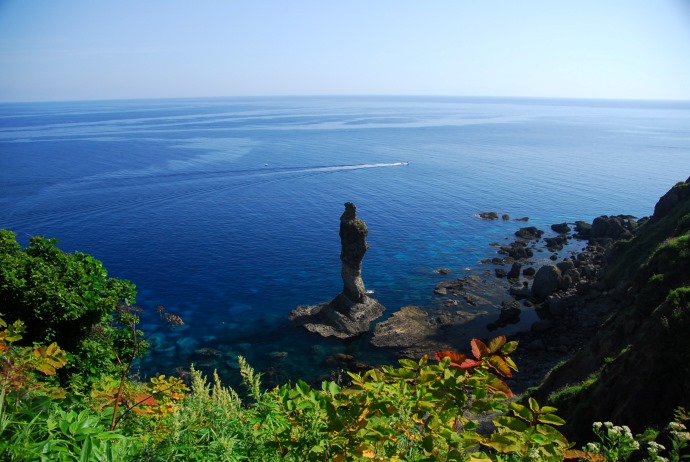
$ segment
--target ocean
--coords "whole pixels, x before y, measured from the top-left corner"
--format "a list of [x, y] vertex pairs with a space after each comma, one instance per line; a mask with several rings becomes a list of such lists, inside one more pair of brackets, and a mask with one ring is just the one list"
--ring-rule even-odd
[[[347, 341], [321, 338], [292, 326], [286, 318], [295, 306], [329, 301], [341, 291], [339, 221], [345, 201], [355, 202], [358, 214], [368, 225], [370, 247], [364, 259], [363, 280], [390, 314], [407, 304], [436, 309], [441, 304], [432, 291], [439, 281], [487, 271], [479, 262], [496, 254], [490, 243], [506, 241], [524, 222], [479, 220], [477, 213], [491, 211], [529, 218], [529, 224], [547, 230], [550, 224], [592, 219], [603, 214], [650, 215], [658, 198], [677, 182], [690, 177], [690, 102], [428, 97], [266, 97], [0, 104], [0, 228], [14, 230], [24, 245], [32, 234], [58, 238], [62, 250], [86, 252], [103, 261], [111, 276], [131, 280], [138, 288], [137, 304], [145, 310], [142, 329], [156, 331], [155, 306], [162, 305], [185, 320], [185, 328], [153, 333], [154, 350], [140, 365], [143, 374], [168, 373], [193, 362], [231, 378], [236, 372], [236, 356], [242, 355], [271, 381], [318, 378], [332, 370], [326, 359], [334, 353], [346, 353], [373, 363], [391, 360], [390, 353], [370, 347], [367, 336]], [[465, 346], [472, 336], [491, 335], [480, 330], [457, 342]], [[437, 268], [450, 268], [450, 276], [439, 277]]]

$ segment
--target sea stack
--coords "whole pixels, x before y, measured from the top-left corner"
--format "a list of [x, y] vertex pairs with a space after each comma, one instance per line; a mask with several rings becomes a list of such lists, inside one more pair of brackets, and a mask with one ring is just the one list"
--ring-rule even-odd
[[368, 247], [366, 240], [368, 231], [365, 222], [356, 216], [356, 205], [348, 201], [345, 205], [345, 210], [340, 219], [341, 261], [341, 275], [343, 282], [343, 291], [332, 300], [328, 302], [312, 306], [300, 306], [293, 310], [290, 316], [290, 320], [312, 332], [326, 337], [331, 336], [344, 339], [357, 336], [369, 331], [371, 322], [380, 317], [385, 309], [378, 301], [367, 296], [362, 276], [362, 261]]

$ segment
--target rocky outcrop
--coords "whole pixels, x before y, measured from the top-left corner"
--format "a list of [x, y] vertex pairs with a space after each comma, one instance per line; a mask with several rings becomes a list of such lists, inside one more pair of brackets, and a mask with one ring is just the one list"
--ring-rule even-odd
[[536, 240], [540, 239], [544, 232], [540, 230], [533, 226], [529, 227], [520, 228], [516, 233], [515, 231], [515, 235], [520, 238], [528, 240]]
[[651, 223], [655, 223], [664, 217], [681, 202], [686, 200], [690, 195], [690, 177], [684, 183], [682, 182], [677, 184], [661, 197], [655, 206], [653, 215], [651, 218]]
[[331, 301], [313, 306], [300, 306], [292, 311], [289, 319], [297, 325], [325, 337], [332, 336], [339, 338], [350, 338], [360, 335], [369, 331], [371, 322], [380, 317], [385, 309], [378, 301], [367, 296], [361, 274], [362, 268], [362, 261], [368, 247], [366, 240], [368, 231], [365, 222], [356, 216], [356, 206], [349, 201], [345, 206], [345, 211], [340, 218], [341, 260], [341, 275], [343, 282], [343, 291]]
[[555, 232], [561, 234], [566, 234], [570, 232], [571, 230], [567, 223], [561, 223], [557, 224], [553, 224], [551, 225], [551, 229]]
[[558, 291], [560, 285], [561, 275], [561, 271], [556, 266], [546, 265], [540, 268], [536, 273], [532, 287], [533, 296], [537, 299], [544, 300], [550, 295]]
[[543, 238], [546, 244], [546, 248], [551, 251], [558, 251], [562, 250], [567, 243], [567, 239], [566, 235], [561, 234], [555, 237], [551, 237]]
[[395, 313], [388, 319], [376, 325], [371, 342], [375, 346], [395, 349], [399, 356], [414, 358], [432, 354], [436, 351], [457, 348], [457, 338], [466, 338], [468, 334], [466, 327], [469, 322], [481, 316], [486, 315], [486, 312], [479, 312], [471, 313], [461, 310], [436, 310], [426, 311], [414, 306], [405, 306]]
[[598, 241], [613, 239], [611, 240], [631, 239], [636, 228], [636, 222], [634, 217], [626, 215], [610, 216], [603, 215], [594, 219], [591, 227], [591, 231], [589, 236], [590, 240], [600, 240]]
[[522, 266], [523, 265], [517, 262], [514, 262], [511, 267], [510, 271], [507, 274], [508, 279], [512, 279], [516, 280], [519, 279]]
[[578, 237], [586, 239], [590, 237], [592, 225], [584, 221], [576, 221], [575, 224], [575, 231]]
[[533, 253], [532, 249], [528, 248], [525, 241], [518, 240], [513, 242], [508, 245], [501, 246], [498, 253], [502, 254], [507, 255], [515, 260], [527, 259], [533, 257]]
[[[686, 294], [690, 282], [690, 252], [687, 237], [690, 212], [690, 182], [678, 183], [658, 201], [652, 219], [638, 222], [632, 238], [624, 244], [614, 244], [607, 252], [601, 239], [611, 239], [611, 235], [626, 236], [628, 216], [603, 217], [592, 230], [602, 245], [593, 246], [605, 264], [600, 270], [596, 270], [597, 260], [575, 259], [572, 267], [562, 266], [558, 268], [571, 274], [574, 269], [583, 277], [595, 271], [601, 276], [592, 284], [579, 285], [577, 292], [586, 296], [570, 297], [558, 293], [548, 299], [549, 311], [555, 314], [561, 312], [577, 320], [576, 327], [588, 321], [588, 316], [597, 305], [608, 300], [608, 312], [600, 320], [590, 319], [594, 328], [575, 356], [550, 373], [533, 394], [538, 401], [559, 408], [559, 415], [569, 423], [562, 431], [571, 439], [583, 441], [590, 440], [592, 422], [606, 420], [624, 423], [637, 433], [651, 427], [661, 427], [673, 419], [674, 411], [679, 407], [689, 408], [690, 360], [690, 297]], [[570, 331], [549, 333], [550, 340], [560, 341], [572, 338]], [[570, 310], [569, 297], [580, 302], [580, 306]]]
[[375, 327], [373, 337], [371, 343], [375, 346], [380, 347], [409, 348], [415, 345], [427, 342], [429, 338], [433, 338], [436, 334], [437, 324], [425, 311], [417, 307], [411, 306], [405, 306], [385, 321], [378, 323]]

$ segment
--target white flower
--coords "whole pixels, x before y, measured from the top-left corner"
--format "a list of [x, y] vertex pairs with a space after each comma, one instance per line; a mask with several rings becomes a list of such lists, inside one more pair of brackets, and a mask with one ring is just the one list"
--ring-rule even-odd
[[648, 443], [648, 448], [649, 452], [653, 454], [657, 454], [660, 451], [666, 450], [664, 446], [654, 441], [652, 441]]
[[690, 432], [672, 431], [671, 432], [675, 439], [680, 440], [689, 440], [690, 442]]
[[593, 425], [593, 429], [595, 430], [599, 430], [602, 426], [602, 422], [594, 422]]
[[677, 431], [678, 432], [686, 430], [686, 426], [681, 423], [677, 422], [670, 422], [668, 425], [668, 429], [673, 431]]
[[535, 448], [533, 448], [529, 450], [528, 458], [536, 460], [540, 459], [540, 455], [539, 451]]
[[588, 442], [586, 448], [587, 452], [597, 453], [599, 450], [598, 446], [596, 443], [590, 442], [589, 444]]
[[611, 428], [613, 427], [613, 423], [609, 421], [605, 422], [604, 421], [604, 426], [608, 427], [606, 428]]

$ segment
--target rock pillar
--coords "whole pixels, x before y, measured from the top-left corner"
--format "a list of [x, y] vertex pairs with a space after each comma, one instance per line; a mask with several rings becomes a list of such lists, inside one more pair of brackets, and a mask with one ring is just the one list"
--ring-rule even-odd
[[313, 306], [299, 306], [290, 313], [290, 320], [296, 324], [325, 337], [332, 336], [340, 338], [348, 338], [360, 335], [369, 331], [371, 322], [380, 317], [385, 309], [378, 301], [367, 296], [364, 283], [362, 279], [362, 261], [368, 247], [366, 240], [368, 231], [365, 222], [356, 216], [356, 206], [349, 201], [345, 205], [345, 210], [340, 219], [341, 258], [341, 275], [343, 282], [343, 291], [332, 300], [328, 302]]
[[366, 296], [366, 292], [363, 280], [361, 275], [362, 271], [362, 261], [368, 247], [366, 240], [368, 231], [365, 222], [356, 216], [356, 207], [351, 201], [345, 204], [345, 210], [340, 219], [340, 227], [341, 251], [340, 258], [342, 263], [341, 274], [343, 282], [343, 294], [354, 303], [363, 302]]

